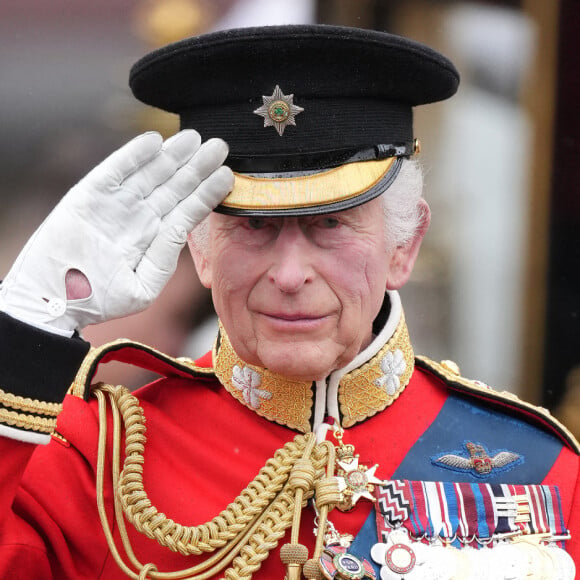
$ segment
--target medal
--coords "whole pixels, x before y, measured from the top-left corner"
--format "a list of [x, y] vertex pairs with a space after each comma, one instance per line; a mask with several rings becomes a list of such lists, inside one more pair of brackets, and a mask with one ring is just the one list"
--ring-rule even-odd
[[575, 564], [571, 556], [564, 550], [553, 544], [551, 544], [545, 547], [545, 551], [552, 560], [554, 567], [554, 573], [553, 580], [573, 580], [576, 576], [576, 569]]
[[351, 534], [340, 534], [331, 521], [325, 518], [321, 528], [319, 524], [319, 514], [314, 501], [313, 506], [316, 514], [314, 534], [319, 542], [321, 529], [324, 529], [324, 548], [318, 560], [319, 569], [324, 578], [340, 580], [361, 580], [365, 579], [376, 580], [373, 566], [366, 560], [347, 552], [354, 538]]
[[377, 543], [371, 549], [371, 559], [381, 566], [380, 575], [381, 580], [410, 580], [431, 577], [427, 574], [427, 559], [426, 554], [429, 548], [420, 542], [412, 541], [402, 528], [389, 533], [385, 543]]
[[336, 475], [339, 480], [339, 485], [344, 499], [336, 505], [339, 510], [345, 512], [353, 509], [358, 500], [363, 497], [375, 502], [375, 498], [373, 494], [376, 485], [381, 485], [383, 481], [375, 476], [375, 472], [379, 465], [377, 464], [370, 468], [359, 464], [359, 456], [354, 454], [354, 446], [349, 444], [344, 444], [342, 440], [342, 430], [336, 430], [335, 436], [339, 443], [336, 451], [338, 456]]
[[457, 572], [459, 562], [456, 556], [458, 550], [450, 546], [443, 546], [440, 542], [436, 541], [432, 544], [425, 546], [426, 565], [429, 567], [429, 580], [451, 580], [458, 577]]
[[473, 580], [484, 580], [487, 578], [495, 578], [489, 572], [489, 570], [484, 563], [479, 550], [470, 546], [466, 546], [457, 551], [461, 554], [461, 560], [465, 569], [465, 576], [457, 576], [458, 579], [463, 578]]
[[470, 564], [468, 555], [466, 550], [460, 549], [456, 549], [455, 552], [456, 565], [455, 568], [455, 574], [454, 578], [459, 579], [457, 580], [463, 579], [472, 578], [470, 570]]
[[528, 562], [526, 555], [516, 548], [514, 544], [502, 542], [491, 548], [480, 551], [485, 552], [487, 557], [482, 561], [483, 568], [490, 570], [493, 578], [500, 578], [504, 580], [526, 580], [527, 576]]
[[347, 549], [341, 546], [327, 546], [324, 550], [320, 558], [320, 567], [324, 578], [340, 580], [361, 580], [365, 579], [376, 580], [374, 569], [368, 561], [357, 557], [347, 551]]
[[521, 552], [527, 560], [527, 571], [526, 580], [545, 580], [554, 578], [550, 573], [552, 566], [552, 561], [539, 544], [533, 541], [520, 537], [513, 543], [513, 547]]

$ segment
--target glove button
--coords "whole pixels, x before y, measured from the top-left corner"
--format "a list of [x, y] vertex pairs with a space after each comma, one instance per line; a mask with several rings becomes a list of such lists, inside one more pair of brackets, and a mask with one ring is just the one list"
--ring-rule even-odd
[[56, 298], [51, 300], [47, 303], [47, 310], [50, 315], [54, 317], [60, 316], [64, 314], [66, 310], [66, 302], [61, 299]]

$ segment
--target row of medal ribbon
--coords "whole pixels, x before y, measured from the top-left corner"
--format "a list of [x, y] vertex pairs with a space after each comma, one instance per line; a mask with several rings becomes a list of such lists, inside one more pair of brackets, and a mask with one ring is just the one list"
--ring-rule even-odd
[[526, 579], [573, 580], [575, 576], [574, 562], [564, 549], [565, 540], [569, 539], [562, 512], [560, 495], [557, 486], [391, 480], [375, 487], [377, 532], [379, 542], [372, 547], [371, 557], [380, 568], [380, 580], [411, 580], [415, 578], [428, 578], [432, 580], [471, 579]]

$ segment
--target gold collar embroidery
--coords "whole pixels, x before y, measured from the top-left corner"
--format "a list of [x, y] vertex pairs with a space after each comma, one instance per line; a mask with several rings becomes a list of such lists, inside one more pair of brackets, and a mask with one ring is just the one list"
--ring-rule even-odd
[[[294, 381], [266, 369], [245, 363], [234, 351], [220, 322], [220, 335], [213, 352], [214, 368], [217, 377], [229, 393], [241, 403], [263, 417], [304, 433], [310, 432], [314, 398], [314, 384], [310, 382]], [[394, 333], [373, 357], [340, 378], [338, 393], [342, 427], [349, 427], [374, 415], [393, 403], [408, 384], [414, 369], [414, 354], [410, 341], [403, 312]]]

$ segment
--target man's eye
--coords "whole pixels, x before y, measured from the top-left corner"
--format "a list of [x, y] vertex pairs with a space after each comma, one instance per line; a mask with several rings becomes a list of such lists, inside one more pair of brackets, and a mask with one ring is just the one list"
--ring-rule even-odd
[[258, 217], [250, 217], [248, 220], [248, 225], [250, 229], [258, 230], [264, 228], [266, 224], [266, 220], [264, 218]]
[[339, 220], [333, 217], [323, 217], [321, 221], [321, 224], [323, 228], [329, 229], [336, 228], [339, 224]]

